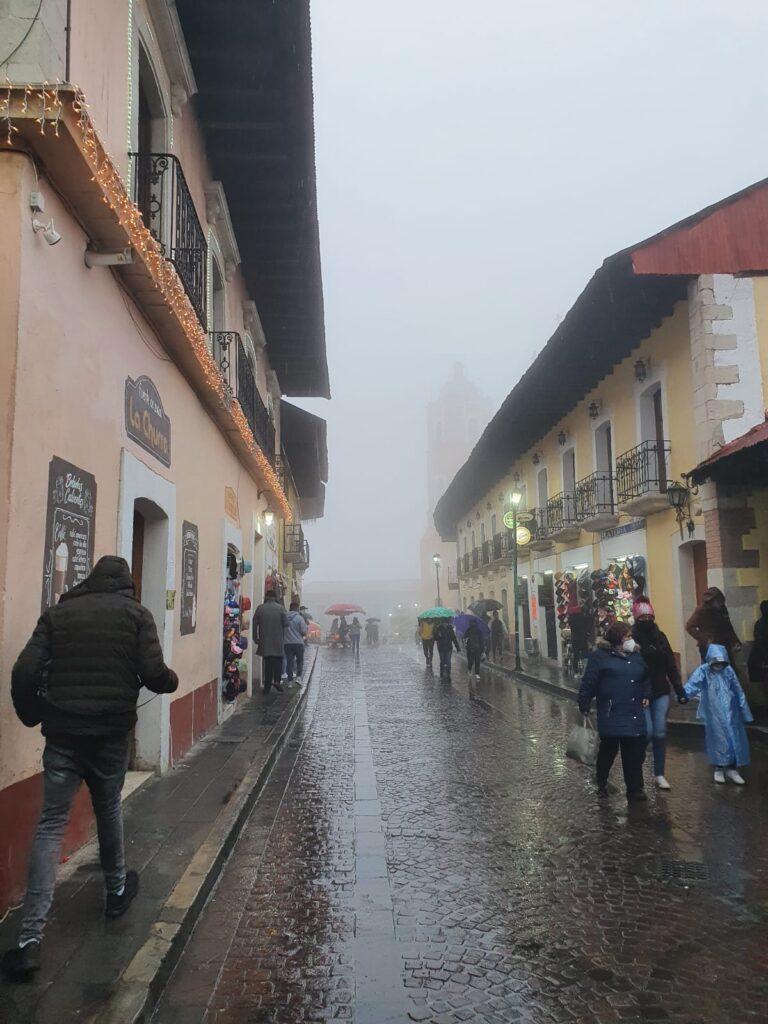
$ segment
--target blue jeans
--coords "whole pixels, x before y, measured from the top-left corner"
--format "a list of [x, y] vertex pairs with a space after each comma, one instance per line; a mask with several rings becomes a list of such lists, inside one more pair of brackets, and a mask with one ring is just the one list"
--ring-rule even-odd
[[304, 662], [304, 643], [285, 643], [285, 658], [287, 675], [289, 681], [295, 678], [299, 679], [303, 676]]
[[646, 711], [646, 719], [647, 733], [652, 746], [654, 770], [654, 776], [663, 776], [665, 771], [667, 718], [670, 705], [670, 695], [666, 694], [652, 699], [649, 707]]
[[451, 674], [452, 652], [452, 648], [443, 649], [438, 647], [440, 666], [440, 675], [450, 678]]
[[61, 848], [73, 800], [83, 780], [89, 789], [96, 820], [101, 865], [108, 893], [118, 893], [126, 882], [121, 797], [129, 755], [128, 736], [117, 736], [71, 738], [66, 740], [47, 739], [43, 756], [44, 802], [31, 853], [26, 895], [23, 908], [19, 941], [40, 940], [53, 897], [57, 868], [61, 858]]

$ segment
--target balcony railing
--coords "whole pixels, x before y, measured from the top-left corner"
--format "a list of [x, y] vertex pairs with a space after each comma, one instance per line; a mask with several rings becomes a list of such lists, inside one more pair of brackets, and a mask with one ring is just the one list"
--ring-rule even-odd
[[547, 505], [547, 523], [548, 535], [554, 540], [562, 541], [575, 539], [579, 532], [579, 512], [577, 492], [569, 491], [562, 491], [548, 500]]
[[457, 567], [449, 566], [447, 575], [448, 589], [451, 590], [459, 590], [459, 582], [458, 577], [460, 573], [460, 561]]
[[210, 336], [213, 356], [218, 366], [230, 394], [237, 398], [252, 432], [254, 439], [269, 460], [272, 466], [276, 467], [275, 436], [275, 427], [257, 388], [253, 368], [248, 358], [241, 338], [238, 332], [212, 332]]
[[533, 518], [529, 526], [532, 535], [530, 543], [530, 547], [534, 550], [545, 550], [552, 547], [554, 543], [550, 535], [548, 509], [545, 507], [538, 507], [529, 510]]
[[506, 536], [502, 533], [495, 533], [492, 539], [492, 560], [497, 561], [503, 558], [506, 553]]
[[620, 506], [646, 506], [650, 509], [654, 504], [661, 508], [668, 506], [666, 495], [669, 485], [668, 470], [672, 447], [668, 441], [654, 440], [641, 443], [618, 458], [616, 464], [616, 485], [617, 501]]
[[285, 562], [292, 564], [295, 570], [300, 571], [306, 570], [309, 565], [309, 545], [303, 534], [303, 527], [299, 524], [285, 524], [283, 556]]
[[483, 566], [490, 564], [491, 558], [491, 545], [489, 540], [484, 540], [481, 544], [481, 563]]
[[583, 527], [594, 532], [611, 527], [618, 521], [616, 502], [616, 483], [612, 473], [605, 471], [597, 471], [578, 482], [576, 490], [576, 500], [578, 508], [578, 518]]
[[479, 568], [480, 562], [480, 550], [476, 547], [472, 549], [471, 556], [471, 568], [474, 570]]
[[170, 154], [132, 153], [134, 188], [134, 200], [142, 215], [145, 225], [160, 244], [164, 255], [173, 263], [201, 323], [206, 321], [206, 304], [207, 242], [178, 158]]

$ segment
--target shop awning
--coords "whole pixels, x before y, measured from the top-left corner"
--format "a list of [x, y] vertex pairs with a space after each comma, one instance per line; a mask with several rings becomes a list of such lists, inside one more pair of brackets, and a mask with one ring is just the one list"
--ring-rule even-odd
[[325, 484], [328, 479], [327, 426], [325, 420], [285, 401], [281, 401], [281, 435], [282, 445], [289, 463], [300, 501], [302, 520], [319, 519], [324, 514]]
[[768, 418], [766, 421], [754, 427], [747, 433], [727, 444], [697, 466], [691, 475], [694, 484], [700, 484], [707, 480], [728, 484], [739, 484], [747, 487], [768, 485]]

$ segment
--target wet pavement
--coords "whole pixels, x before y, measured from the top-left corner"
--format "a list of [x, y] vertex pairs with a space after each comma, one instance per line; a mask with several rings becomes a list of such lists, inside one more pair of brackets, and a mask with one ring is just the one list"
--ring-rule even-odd
[[576, 1024], [670, 1021], [674, 1024], [747, 1024], [768, 1019], [768, 762], [759, 750], [745, 789], [716, 787], [697, 743], [671, 745], [667, 775], [675, 788], [629, 810], [618, 789], [608, 801], [597, 801], [588, 770], [563, 756], [573, 709], [569, 703], [497, 675], [471, 691], [461, 668], [449, 686], [424, 671], [413, 648], [364, 650], [357, 669], [349, 652], [323, 650], [303, 717], [249, 822], [156, 1012], [154, 1024], [252, 1024], [344, 1020], [373, 1024], [405, 1021]]

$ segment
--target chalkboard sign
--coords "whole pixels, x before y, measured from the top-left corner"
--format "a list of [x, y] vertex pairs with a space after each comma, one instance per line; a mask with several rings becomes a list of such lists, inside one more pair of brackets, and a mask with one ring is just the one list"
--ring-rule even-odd
[[182, 525], [181, 586], [180, 613], [180, 632], [182, 636], [194, 633], [196, 628], [199, 547], [198, 529], [197, 525], [184, 521]]
[[41, 611], [57, 603], [60, 597], [87, 577], [93, 568], [96, 497], [96, 482], [94, 476], [62, 459], [54, 456], [49, 465], [49, 470]]
[[141, 376], [135, 381], [128, 377], [125, 383], [125, 423], [128, 436], [167, 467], [171, 466], [171, 421], [165, 413], [160, 395], [152, 380], [146, 376]]

